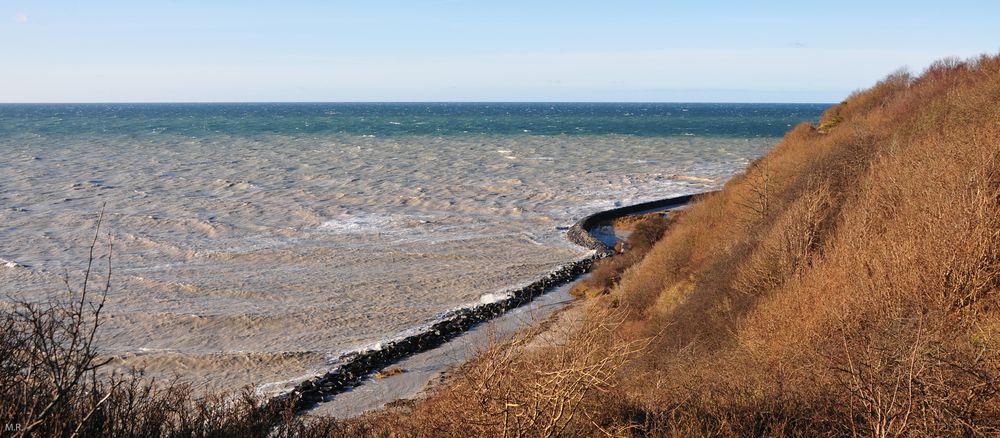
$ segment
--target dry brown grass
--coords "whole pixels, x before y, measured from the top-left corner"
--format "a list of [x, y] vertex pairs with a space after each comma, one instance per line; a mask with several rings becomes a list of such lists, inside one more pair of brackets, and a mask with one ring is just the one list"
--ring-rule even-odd
[[620, 282], [622, 274], [630, 267], [642, 260], [655, 243], [659, 240], [667, 228], [669, 222], [663, 214], [653, 213], [644, 215], [628, 216], [617, 219], [614, 224], [614, 228], [619, 232], [628, 231], [628, 239], [618, 245], [620, 252], [611, 257], [602, 259], [596, 262], [589, 276], [583, 280], [575, 284], [571, 292], [576, 297], [591, 297], [605, 295]]
[[348, 434], [390, 436], [568, 436], [582, 430], [626, 431], [632, 426], [616, 424], [603, 416], [609, 397], [615, 397], [616, 376], [623, 366], [643, 352], [653, 339], [649, 338], [625, 339], [620, 332], [627, 317], [620, 311], [596, 310], [590, 319], [559, 345], [543, 345], [528, 349], [524, 347], [533, 340], [532, 334], [523, 333], [510, 339], [494, 339], [493, 343], [482, 350], [445, 389], [414, 405], [366, 415], [341, 425]]
[[[917, 78], [900, 71], [826, 112], [818, 128], [805, 124], [796, 127], [770, 152], [728, 183], [722, 192], [700, 200], [671, 222], [668, 232], [639, 260], [610, 260], [597, 268], [589, 288], [607, 293], [587, 293], [595, 322], [610, 308], [625, 314], [606, 339], [588, 338], [587, 343], [609, 352], [635, 341], [650, 340], [644, 352], [620, 363], [594, 399], [582, 398], [576, 419], [560, 430], [563, 435], [752, 436], [996, 436], [1000, 431], [1000, 205], [1000, 56], [961, 62], [946, 59]], [[518, 388], [517, 406], [545, 407], [544, 396], [519, 389], [547, 382], [538, 374], [551, 367], [552, 352], [527, 354], [516, 363], [495, 350], [482, 357], [468, 374], [470, 381], [456, 384], [407, 412], [407, 421], [378, 430], [384, 433], [440, 434], [537, 435], [547, 430], [534, 423], [503, 422], [502, 396], [509, 388]], [[396, 413], [384, 413], [359, 419], [357, 424], [383, 424]], [[518, 377], [499, 384], [483, 369], [514, 373]], [[580, 345], [553, 350], [587, 356]], [[487, 402], [457, 409], [460, 399]]]
[[[650, 413], [661, 415], [663, 405], [679, 404], [667, 422], [651, 426], [653, 430], [713, 434], [772, 433], [898, 435], [984, 435], [1000, 433], [998, 306], [997, 288], [1000, 181], [1000, 57], [987, 57], [965, 63], [942, 61], [916, 80], [900, 72], [827, 112], [821, 131], [805, 125], [795, 128], [774, 150], [728, 184], [724, 191], [690, 208], [640, 264], [625, 274], [612, 295], [634, 307], [648, 333], [664, 331], [655, 354], [645, 357], [633, 371], [626, 392]], [[770, 412], [754, 420], [739, 414], [754, 406]], [[645, 380], [660, 379], [670, 390], [650, 390]]]
[[[347, 435], [406, 436], [1000, 436], [1000, 181], [1000, 55], [962, 62], [943, 60], [917, 78], [898, 71], [869, 90], [855, 94], [823, 115], [821, 130], [806, 124], [795, 127], [768, 155], [756, 161], [718, 193], [700, 200], [671, 222], [664, 238], [645, 246], [644, 256], [599, 267], [601, 293], [586, 301], [589, 322], [564, 344], [527, 350], [523, 338], [497, 342], [465, 367], [463, 374], [428, 399], [346, 421], [299, 421], [283, 405], [263, 405], [253, 397], [192, 399], [180, 386], [158, 389], [127, 378], [103, 382], [93, 377], [90, 342], [58, 344], [56, 350], [25, 349], [25, 343], [71, 339], [59, 333], [85, 333], [97, 314], [75, 301], [51, 311], [5, 313], [2, 322], [2, 421], [35, 424], [35, 434], [137, 436]], [[663, 231], [644, 233], [650, 242]]]

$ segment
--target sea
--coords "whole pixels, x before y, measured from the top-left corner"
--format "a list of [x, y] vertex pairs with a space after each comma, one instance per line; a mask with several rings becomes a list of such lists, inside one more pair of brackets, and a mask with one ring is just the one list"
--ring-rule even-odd
[[143, 369], [146, 375], [189, 382], [198, 388], [229, 390], [246, 386], [273, 387], [327, 371], [345, 353], [371, 348], [432, 323], [450, 310], [502, 298], [506, 292], [591, 253], [565, 239], [566, 228], [586, 214], [628, 204], [717, 189], [770, 148], [796, 123], [817, 121], [826, 104], [590, 103], [236, 103], [224, 104], [0, 104], [0, 303], [9, 308], [14, 302], [62, 299], [81, 286], [99, 216], [104, 215], [95, 252], [93, 289], [104, 284], [110, 254], [111, 285], [96, 342], [115, 370]]

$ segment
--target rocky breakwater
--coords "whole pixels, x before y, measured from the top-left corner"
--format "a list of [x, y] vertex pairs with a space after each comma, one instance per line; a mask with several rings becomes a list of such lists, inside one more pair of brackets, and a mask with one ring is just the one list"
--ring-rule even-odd
[[566, 265], [527, 285], [510, 293], [503, 299], [469, 308], [457, 309], [446, 314], [442, 319], [416, 334], [381, 344], [378, 348], [350, 353], [341, 358], [341, 365], [329, 372], [301, 383], [285, 396], [297, 396], [299, 409], [306, 409], [356, 385], [369, 376], [406, 357], [435, 348], [467, 331], [475, 326], [531, 301], [536, 297], [560, 285], [568, 283], [589, 270], [594, 261], [604, 256], [596, 254], [585, 259]]
[[382, 343], [376, 348], [353, 352], [341, 357], [338, 366], [325, 374], [307, 380], [295, 386], [293, 390], [278, 397], [277, 400], [295, 399], [299, 410], [306, 410], [321, 402], [330, 400], [333, 396], [360, 384], [366, 378], [411, 355], [432, 349], [462, 334], [475, 326], [531, 301], [535, 298], [559, 286], [569, 283], [590, 270], [594, 262], [611, 254], [611, 250], [591, 233], [595, 227], [622, 216], [677, 207], [687, 204], [694, 196], [687, 195], [603, 211], [583, 218], [567, 230], [567, 238], [576, 244], [596, 251], [593, 255], [566, 265], [523, 287], [509, 292], [500, 300], [451, 311], [434, 323], [415, 334]]

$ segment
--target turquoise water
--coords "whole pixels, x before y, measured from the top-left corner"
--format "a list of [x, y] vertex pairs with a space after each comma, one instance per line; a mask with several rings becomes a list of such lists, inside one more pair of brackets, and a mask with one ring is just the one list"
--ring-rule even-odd
[[167, 134], [193, 136], [220, 134], [260, 135], [265, 134], [332, 134], [388, 136], [411, 135], [464, 135], [469, 134], [514, 135], [526, 133], [538, 135], [605, 135], [612, 134], [655, 137], [662, 136], [697, 135], [719, 137], [777, 137], [793, 125], [804, 120], [816, 120], [828, 104], [690, 104], [666, 103], [645, 104], [583, 103], [455, 103], [405, 104], [390, 103], [330, 104], [313, 103], [235, 104], [128, 104], [0, 105], [0, 136], [105, 134], [130, 135]]
[[588, 253], [565, 240], [565, 228], [586, 214], [620, 205], [715, 189], [769, 149], [795, 123], [817, 120], [824, 105], [670, 104], [145, 104], [137, 105], [0, 105], [0, 299], [42, 300], [64, 290], [63, 277], [79, 280], [98, 210], [106, 204], [106, 229], [115, 241], [114, 280], [99, 344], [121, 367], [144, 365], [149, 375], [168, 377], [176, 373], [195, 383], [210, 381], [225, 387], [288, 381], [324, 371], [343, 352], [366, 348], [435, 321], [445, 311], [499, 298], [508, 290]]

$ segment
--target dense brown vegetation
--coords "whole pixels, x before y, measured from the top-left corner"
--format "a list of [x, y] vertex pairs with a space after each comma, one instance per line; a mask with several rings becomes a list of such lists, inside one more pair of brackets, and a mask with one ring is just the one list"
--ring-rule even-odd
[[0, 414], [6, 423], [17, 423], [39, 435], [97, 435], [226, 436], [271, 435], [504, 436], [604, 435], [993, 436], [1000, 434], [1000, 124], [1000, 57], [984, 57], [966, 62], [942, 61], [916, 79], [901, 71], [830, 109], [816, 127], [804, 124], [792, 129], [781, 143], [715, 194], [701, 199], [667, 224], [653, 226], [641, 235], [663, 238], [601, 265], [584, 303], [587, 320], [565, 338], [540, 343], [528, 333], [490, 346], [445, 387], [428, 398], [344, 422], [295, 418], [286, 404], [263, 404], [251, 397], [193, 399], [181, 385], [151, 386], [129, 377], [98, 379], [89, 331], [100, 314], [100, 302], [81, 295], [50, 310], [25, 304], [3, 310]]
[[[572, 393], [573, 413], [557, 431], [565, 435], [737, 435], [994, 436], [1000, 433], [1000, 306], [998, 294], [1000, 214], [1000, 57], [984, 57], [966, 62], [948, 60], [936, 63], [918, 79], [900, 71], [827, 111], [817, 128], [806, 123], [791, 130], [780, 144], [714, 195], [705, 197], [670, 223], [667, 233], [640, 261], [609, 261], [597, 270], [626, 267], [620, 278], [607, 274], [595, 288], [610, 287], [610, 294], [588, 294], [589, 324], [582, 332], [605, 336], [578, 336], [561, 345], [503, 357], [509, 346], [500, 346], [469, 366], [474, 383], [460, 382], [410, 409], [404, 419], [396, 410], [351, 422], [368, 433], [462, 435], [464, 431], [500, 435], [550, 435], [553, 429], [517, 419], [551, 416], [551, 397], [560, 391], [546, 379], [586, 368], [595, 348], [623, 361], [596, 379], [579, 379], [586, 388]], [[641, 355], [628, 349], [643, 346]]]
[[626, 216], [617, 220], [612, 225], [618, 234], [628, 233], [624, 242], [620, 242], [616, 250], [616, 256], [604, 258], [595, 263], [589, 276], [576, 283], [571, 291], [574, 296], [581, 297], [592, 297], [606, 294], [620, 282], [622, 274], [629, 268], [642, 260], [655, 243], [661, 238], [667, 227], [668, 219], [661, 214], [654, 213], [638, 216]]

